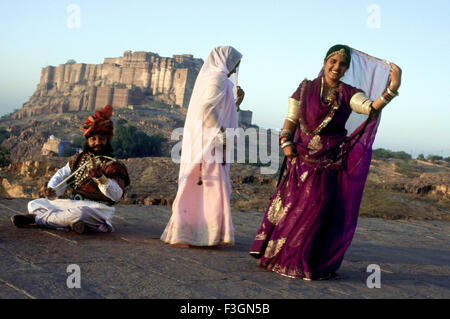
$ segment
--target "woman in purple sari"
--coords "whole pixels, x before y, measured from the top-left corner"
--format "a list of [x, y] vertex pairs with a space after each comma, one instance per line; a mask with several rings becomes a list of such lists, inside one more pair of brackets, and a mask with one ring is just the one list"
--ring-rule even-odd
[[[286, 276], [308, 280], [336, 278], [346, 251], [352, 240], [356, 226], [364, 186], [370, 164], [372, 146], [381, 115], [380, 110], [395, 97], [401, 81], [401, 70], [395, 64], [380, 60], [343, 45], [335, 45], [327, 52], [322, 70], [317, 78], [311, 81], [304, 80], [289, 100], [289, 111], [280, 136], [280, 144], [286, 157], [286, 168], [271, 199], [250, 251], [251, 255], [258, 259], [258, 265]], [[365, 115], [367, 119], [348, 136], [346, 126], [352, 111]], [[351, 83], [357, 84], [360, 89], [342, 82], [345, 72]]]

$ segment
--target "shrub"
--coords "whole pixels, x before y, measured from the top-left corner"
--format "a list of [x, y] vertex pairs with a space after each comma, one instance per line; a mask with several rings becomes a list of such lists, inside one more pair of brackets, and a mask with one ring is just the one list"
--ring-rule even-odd
[[83, 148], [85, 144], [86, 140], [87, 139], [83, 136], [79, 136], [71, 140], [71, 146], [74, 148]]
[[10, 154], [9, 150], [4, 147], [1, 147], [0, 145], [0, 167], [3, 167], [9, 165], [11, 162], [10, 158]]
[[115, 134], [111, 142], [112, 148], [113, 146], [115, 156], [122, 158], [156, 156], [161, 155], [161, 145], [165, 138], [158, 134], [149, 136], [143, 132], [138, 131], [136, 127], [129, 125], [125, 126], [120, 120], [116, 122]]
[[442, 156], [434, 155], [428, 155], [427, 158], [428, 161], [439, 161], [443, 160], [443, 157]]
[[75, 154], [76, 153], [76, 149], [75, 149], [71, 147], [68, 147], [64, 149], [61, 155], [61, 156], [65, 157], [69, 157]]
[[10, 133], [5, 130], [5, 128], [0, 128], [0, 145], [5, 139], [9, 138], [10, 134]]
[[388, 150], [381, 148], [373, 150], [373, 157], [377, 159], [388, 159], [390, 158], [407, 160], [412, 158], [413, 157], [409, 154], [403, 151], [398, 151], [396, 152]]

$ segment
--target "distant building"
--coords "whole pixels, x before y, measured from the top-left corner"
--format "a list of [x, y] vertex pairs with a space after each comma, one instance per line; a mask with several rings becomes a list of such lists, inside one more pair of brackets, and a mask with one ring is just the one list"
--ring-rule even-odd
[[251, 126], [252, 124], [252, 111], [246, 110], [240, 110], [238, 113], [238, 124], [240, 125]]
[[42, 155], [47, 156], [53, 155], [55, 154], [59, 156], [62, 156], [64, 150], [71, 147], [71, 142], [66, 140], [62, 140], [58, 138], [53, 135], [51, 135], [47, 141], [43, 146], [41, 151]]

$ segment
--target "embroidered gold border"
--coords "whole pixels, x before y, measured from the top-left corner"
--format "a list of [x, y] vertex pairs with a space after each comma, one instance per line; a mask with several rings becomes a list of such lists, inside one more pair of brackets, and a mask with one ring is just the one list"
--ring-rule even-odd
[[273, 240], [269, 241], [267, 247], [265, 251], [264, 257], [268, 258], [272, 258], [278, 254], [281, 249], [284, 245], [287, 239], [287, 237], [283, 237], [276, 240]]
[[[337, 109], [339, 108], [339, 104], [337, 99], [336, 99], [333, 104], [327, 115], [322, 122], [318, 125], [316, 129], [312, 130], [307, 129], [300, 120], [300, 127], [303, 132], [309, 135], [316, 135], [320, 133], [323, 128], [325, 128], [333, 118]], [[306, 107], [305, 105], [304, 114], [306, 114]], [[302, 103], [300, 103], [300, 107], [302, 107]]]
[[267, 214], [267, 218], [272, 224], [277, 225], [279, 221], [283, 218], [287, 211], [290, 207], [291, 203], [285, 206], [284, 205], [280, 195], [280, 194], [279, 190], [271, 205], [269, 209]]

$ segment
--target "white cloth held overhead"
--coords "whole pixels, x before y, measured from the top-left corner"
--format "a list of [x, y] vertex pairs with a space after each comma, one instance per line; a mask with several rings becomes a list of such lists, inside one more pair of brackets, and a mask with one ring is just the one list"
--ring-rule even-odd
[[[358, 88], [364, 91], [366, 96], [371, 100], [374, 101], [382, 94], [388, 81], [390, 65], [386, 61], [369, 55], [361, 51], [351, 48], [351, 61], [350, 66], [341, 80], [343, 82]], [[367, 115], [353, 112], [347, 121], [346, 128], [349, 135], [367, 119]], [[378, 123], [381, 119], [381, 113], [377, 118]], [[375, 82], [374, 79], [378, 79]]]

